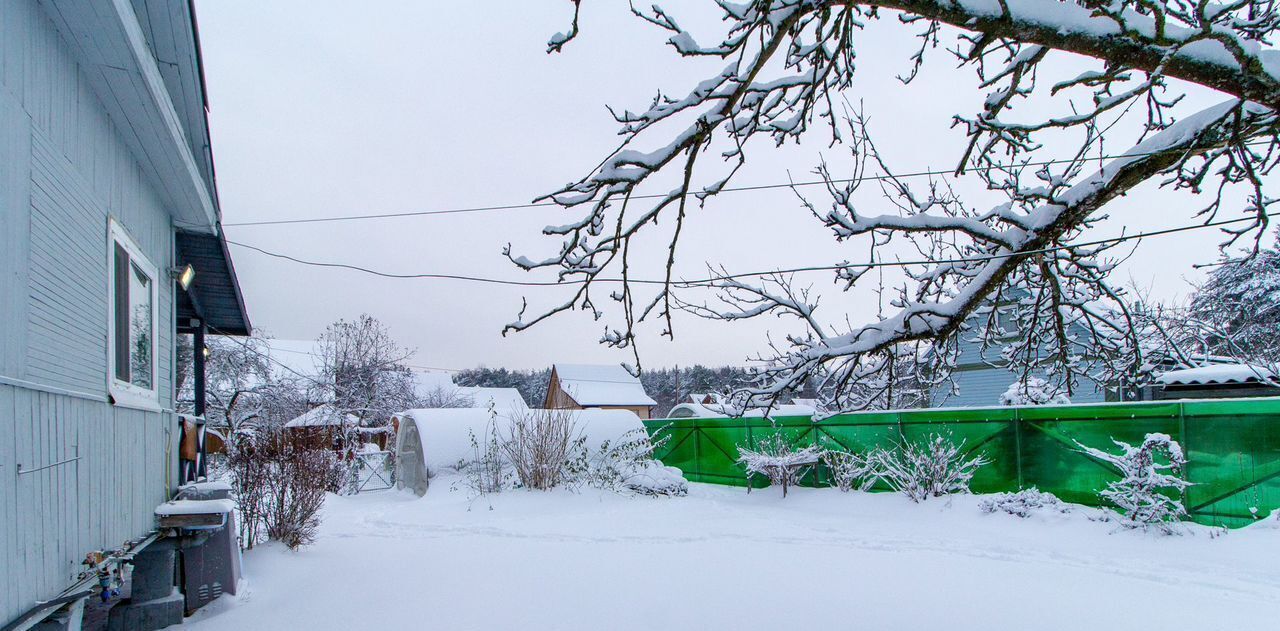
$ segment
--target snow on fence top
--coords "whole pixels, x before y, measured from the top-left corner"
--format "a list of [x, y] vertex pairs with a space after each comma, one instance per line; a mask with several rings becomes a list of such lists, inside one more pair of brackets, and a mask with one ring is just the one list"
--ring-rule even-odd
[[1263, 367], [1245, 364], [1219, 364], [1194, 368], [1169, 371], [1157, 378], [1157, 382], [1164, 385], [1194, 385], [1274, 382], [1277, 375], [1271, 370]]
[[[667, 416], [671, 418], [726, 418], [732, 416], [728, 407], [723, 404], [705, 404], [690, 402], [686, 402], [673, 407]], [[781, 404], [773, 407], [769, 413], [769, 417], [808, 416], [814, 416], [817, 412], [816, 407], [810, 405], [792, 404]], [[756, 408], [745, 411], [739, 416], [745, 418], [759, 418], [764, 417], [764, 408]]]
[[[421, 454], [421, 461], [427, 474], [433, 476], [439, 471], [454, 468], [461, 462], [476, 459], [477, 453], [472, 444], [472, 435], [483, 451], [488, 436], [495, 430], [501, 435], [508, 434], [512, 417], [521, 414], [543, 414], [545, 410], [497, 410], [492, 414], [487, 410], [475, 408], [434, 408], [403, 411], [393, 417], [399, 428], [396, 447], [398, 466], [413, 464], [400, 462], [403, 456]], [[633, 430], [644, 431], [644, 426], [636, 414], [628, 410], [608, 410], [589, 409], [568, 411], [555, 410], [551, 413], [571, 413], [575, 422], [577, 433], [584, 437], [587, 449], [596, 450], [605, 441], [615, 442], [626, 433]]]
[[581, 406], [619, 405], [630, 406], [654, 406], [658, 403], [648, 395], [640, 381], [620, 365], [600, 365], [562, 364], [556, 363], [553, 368], [561, 389]]

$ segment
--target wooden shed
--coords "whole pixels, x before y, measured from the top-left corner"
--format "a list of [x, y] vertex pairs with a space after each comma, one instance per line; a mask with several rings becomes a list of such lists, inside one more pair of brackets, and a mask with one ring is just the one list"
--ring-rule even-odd
[[554, 364], [551, 370], [544, 407], [548, 409], [618, 409], [632, 411], [642, 419], [651, 418], [652, 410], [657, 404], [655, 400], [648, 396], [640, 380], [620, 365]]

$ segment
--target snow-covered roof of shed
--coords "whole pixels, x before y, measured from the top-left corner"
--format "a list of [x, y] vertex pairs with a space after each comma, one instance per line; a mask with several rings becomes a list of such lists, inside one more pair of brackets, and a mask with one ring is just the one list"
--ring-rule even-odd
[[1195, 385], [1260, 383], [1276, 380], [1276, 374], [1271, 370], [1265, 367], [1236, 363], [1234, 364], [1218, 364], [1170, 371], [1158, 376], [1157, 382], [1166, 385]]
[[439, 391], [453, 391], [459, 388], [453, 382], [451, 374], [443, 371], [416, 369], [412, 371], [415, 393], [420, 397], [427, 397]]
[[359, 424], [359, 418], [349, 413], [344, 415], [340, 414], [329, 404], [324, 404], [313, 408], [286, 423], [285, 428], [340, 426], [346, 424], [355, 426]]
[[652, 406], [657, 405], [656, 401], [647, 395], [641, 382], [620, 365], [557, 364], [553, 367], [561, 388], [581, 406], [615, 405], [626, 406]]
[[460, 394], [471, 399], [475, 408], [488, 408], [491, 402], [496, 410], [513, 409], [525, 409], [529, 407], [519, 391], [515, 388], [481, 387], [458, 386], [456, 388]]

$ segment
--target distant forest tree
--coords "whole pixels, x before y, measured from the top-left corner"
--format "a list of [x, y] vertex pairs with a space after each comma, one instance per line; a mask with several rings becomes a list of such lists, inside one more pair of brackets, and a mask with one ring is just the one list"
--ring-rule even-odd
[[[687, 399], [690, 393], [729, 392], [749, 382], [750, 374], [747, 369], [736, 367], [710, 367], [696, 365], [691, 367], [647, 369], [642, 372], [640, 378], [646, 391], [658, 404], [654, 411], [655, 417], [664, 417], [678, 403]], [[453, 381], [460, 386], [500, 387], [516, 388], [531, 407], [539, 407], [545, 400], [549, 369], [529, 370], [525, 371], [481, 367], [458, 372]]]

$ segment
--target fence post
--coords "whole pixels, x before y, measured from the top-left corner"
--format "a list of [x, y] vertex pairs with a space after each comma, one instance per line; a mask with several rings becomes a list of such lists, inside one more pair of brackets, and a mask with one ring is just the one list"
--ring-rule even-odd
[[1015, 407], [1012, 421], [1015, 437], [1015, 464], [1018, 490], [1022, 490], [1024, 486], [1023, 459], [1022, 420], [1019, 410]]
[[[1179, 402], [1177, 405], [1177, 412], [1179, 420], [1179, 434], [1178, 441], [1183, 451], [1185, 462], [1180, 473], [1184, 481], [1190, 482], [1191, 478], [1190, 473], [1191, 459], [1186, 456], [1190, 453], [1190, 447], [1187, 442], [1186, 419], [1184, 403]], [[1189, 508], [1189, 486], [1182, 488], [1180, 493], [1183, 506]], [[1192, 517], [1187, 512], [1187, 518]]]

